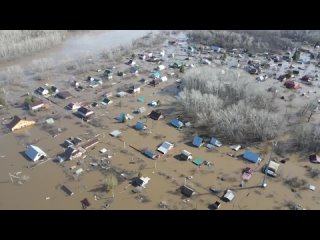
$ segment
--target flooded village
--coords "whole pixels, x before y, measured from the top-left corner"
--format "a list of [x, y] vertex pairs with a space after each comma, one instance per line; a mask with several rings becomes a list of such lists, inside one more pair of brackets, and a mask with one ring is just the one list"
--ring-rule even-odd
[[[145, 31], [141, 37], [137, 32], [130, 46], [111, 44], [110, 49], [97, 53], [87, 53], [80, 58], [65, 61], [63, 54], [57, 54], [58, 62], [45, 58], [30, 60], [26, 57], [18, 68], [14, 59], [10, 70], [12, 78], [7, 75], [0, 80], [2, 95], [5, 101], [0, 107], [1, 130], [0, 139], [0, 209], [141, 210], [258, 210], [320, 209], [319, 175], [320, 157], [316, 152], [298, 152], [284, 151], [291, 137], [289, 130], [271, 140], [259, 141], [230, 141], [221, 134], [215, 135], [203, 128], [192, 115], [185, 112], [181, 102], [187, 84], [185, 80], [189, 73], [198, 69], [205, 71], [234, 72], [250, 80], [255, 88], [273, 94], [274, 103], [286, 117], [288, 124], [296, 125], [295, 109], [300, 109], [314, 99], [314, 103], [299, 120], [319, 124], [320, 93], [318, 56], [320, 45], [302, 44], [298, 50], [255, 53], [233, 48], [227, 49], [219, 46], [193, 43], [184, 31]], [[0, 70], [4, 73], [8, 73], [10, 66], [6, 63]], [[118, 32], [114, 41], [119, 42], [123, 34]], [[299, 51], [299, 57], [294, 55]]]

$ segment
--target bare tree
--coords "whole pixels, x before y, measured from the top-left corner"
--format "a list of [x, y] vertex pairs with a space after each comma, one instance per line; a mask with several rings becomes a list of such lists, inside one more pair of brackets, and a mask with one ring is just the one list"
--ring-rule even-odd
[[187, 114], [195, 120], [198, 125], [205, 128], [210, 134], [220, 134], [232, 141], [260, 141], [274, 138], [282, 132], [280, 130], [283, 125], [283, 114], [279, 114], [278, 109], [273, 106], [273, 97], [271, 93], [257, 87], [245, 72], [240, 72], [232, 70], [222, 71], [218, 69], [207, 67], [203, 67], [188, 72], [183, 83], [185, 87], [180, 102]]
[[105, 187], [107, 191], [112, 191], [113, 199], [114, 197], [114, 190], [117, 185], [118, 185], [118, 181], [115, 175], [114, 174], [110, 174], [106, 177], [105, 182]]

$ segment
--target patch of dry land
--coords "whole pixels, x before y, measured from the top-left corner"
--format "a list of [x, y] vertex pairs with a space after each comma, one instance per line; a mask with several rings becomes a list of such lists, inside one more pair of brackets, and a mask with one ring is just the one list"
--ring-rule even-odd
[[[266, 176], [267, 188], [261, 188], [264, 177], [261, 168], [268, 163], [272, 146], [270, 141], [245, 145], [238, 151], [234, 151], [229, 147], [234, 143], [221, 141], [224, 146], [210, 150], [205, 145], [210, 141], [210, 137], [194, 126], [177, 129], [169, 125], [172, 118], [179, 117], [184, 122], [193, 120], [186, 118], [176, 99], [179, 91], [177, 80], [182, 79], [189, 70], [185, 69], [186, 73], [181, 73], [179, 69], [168, 68], [169, 64], [178, 61], [188, 65], [193, 64], [198, 67], [199, 61], [205, 54], [195, 55], [187, 61], [187, 43], [173, 35], [169, 39], [177, 39], [176, 44], [168, 44], [168, 41], [158, 47], [134, 50], [136, 56], [134, 60], [139, 71], [138, 75], [133, 75], [129, 72], [130, 66], [126, 64], [132, 53], [125, 56], [118, 62], [109, 62], [101, 58], [98, 65], [105, 67], [101, 72], [91, 66], [86, 72], [77, 74], [64, 72], [51, 74], [49, 83], [56, 86], [62, 91], [67, 90], [72, 94], [72, 98], [65, 100], [51, 96], [47, 97], [37, 96], [47, 104], [48, 109], [30, 113], [22, 107], [27, 92], [33, 92], [37, 87], [44, 86], [46, 82], [35, 80], [19, 92], [7, 107], [0, 109], [2, 126], [0, 140], [0, 209], [99, 209], [103, 210], [132, 209], [207, 210], [209, 205], [217, 201], [221, 203], [219, 210], [291, 209], [298, 205], [306, 209], [320, 209], [319, 178], [308, 176], [308, 168], [319, 169], [317, 165], [310, 162], [307, 155], [297, 153], [278, 155], [274, 152], [272, 159], [281, 164], [277, 177]], [[70, 137], [80, 137], [82, 141], [79, 146], [94, 138], [100, 140], [97, 144], [87, 149], [81, 157], [59, 163], [56, 159], [57, 155], [64, 152], [63, 142]], [[285, 105], [280, 96], [296, 95], [291, 104], [307, 101], [306, 97], [301, 97], [301, 92], [285, 89], [278, 80], [271, 78], [261, 83], [255, 80], [256, 76], [247, 75], [261, 89], [276, 85], [281, 92], [276, 96], [280, 104]], [[139, 59], [138, 53], [151, 53], [164, 59], [160, 62], [167, 68], [160, 71], [161, 76], [167, 76], [167, 80], [154, 87], [139, 80], [151, 81], [150, 75], [159, 64]], [[90, 121], [84, 121], [64, 107], [71, 102], [83, 102], [95, 113]], [[8, 131], [6, 125], [14, 115], [23, 116], [36, 121], [35, 125], [12, 132]], [[37, 146], [47, 153], [47, 158], [34, 162], [30, 161], [24, 153], [28, 143]], [[178, 159], [182, 149], [192, 153], [193, 159], [199, 158], [212, 164], [197, 166], [190, 160], [185, 161]], [[258, 154], [263, 158], [260, 163], [255, 164], [243, 159], [241, 155], [248, 150]], [[139, 176], [150, 177], [149, 181], [144, 188], [137, 189], [130, 183]], [[173, 143], [174, 147], [165, 156], [157, 151], [157, 147], [165, 141]], [[142, 92], [119, 97], [115, 96], [117, 92], [126, 90], [132, 85], [140, 88]], [[199, 148], [192, 146], [192, 138], [198, 134], [205, 136], [205, 144]], [[248, 166], [254, 170], [251, 178], [241, 186], [242, 172]], [[88, 87], [87, 76], [102, 79], [103, 83], [95, 88]], [[105, 184], [106, 176], [114, 175], [117, 180], [115, 186], [107, 191]], [[189, 198], [183, 195], [179, 189], [186, 184], [196, 192]], [[147, 116], [153, 110], [160, 110], [165, 117], [159, 120], [153, 120]], [[232, 201], [226, 202], [221, 198], [227, 189], [231, 189], [235, 196]], [[147, 158], [142, 152], [146, 148], [160, 155], [157, 159]], [[121, 113], [131, 114], [133, 118], [121, 123], [115, 118]], [[104, 93], [111, 93], [112, 104], [101, 105]], [[315, 97], [319, 93], [311, 93], [312, 88], [318, 91], [318, 87], [303, 85], [303, 91]], [[147, 126], [147, 130], [139, 131], [134, 128], [137, 121], [142, 121]], [[113, 79], [104, 79], [101, 75], [108, 67], [113, 73]], [[85, 88], [78, 92], [72, 84], [75, 79]], [[213, 60], [211, 67], [222, 68], [220, 60]], [[112, 137], [109, 133], [116, 129], [122, 132], [119, 137]], [[146, 111], [142, 113], [132, 113], [141, 107], [145, 107]], [[60, 187], [64, 186], [70, 189], [74, 194], [70, 195]], [[147, 105], [154, 100], [161, 104], [155, 107]], [[54, 118], [54, 123], [50, 124], [46, 123], [47, 118]], [[118, 71], [127, 72], [126, 76], [117, 76]], [[85, 199], [89, 200], [90, 206], [80, 203]], [[219, 57], [219, 53], [209, 53], [215, 58]], [[78, 175], [74, 172], [81, 168], [83, 172]], [[314, 114], [312, 121], [317, 121], [318, 115]], [[316, 187], [314, 191], [309, 189], [310, 184]], [[144, 98], [144, 102], [139, 102], [137, 98]], [[217, 193], [210, 191], [212, 187], [216, 189]], [[160, 55], [161, 50], [165, 50], [164, 56]], [[175, 53], [175, 58], [170, 57], [170, 53]], [[103, 153], [99, 151], [104, 148], [108, 150]], [[91, 106], [95, 102], [97, 107]], [[233, 157], [227, 153], [233, 153]]]

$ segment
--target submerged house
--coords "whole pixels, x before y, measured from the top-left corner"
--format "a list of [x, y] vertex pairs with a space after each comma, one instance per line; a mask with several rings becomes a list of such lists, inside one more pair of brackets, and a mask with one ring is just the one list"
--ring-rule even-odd
[[157, 149], [158, 151], [164, 154], [165, 154], [173, 148], [175, 146], [171, 143], [169, 142], [165, 142], [161, 144]]
[[228, 190], [226, 190], [225, 194], [223, 196], [223, 200], [226, 200], [224, 201], [229, 202], [233, 200], [235, 196], [233, 192], [233, 190], [232, 192], [229, 188]]
[[32, 145], [28, 145], [27, 149], [26, 149], [25, 153], [28, 157], [30, 159], [33, 161], [37, 161], [45, 157], [47, 157], [47, 155], [43, 150], [36, 146]]
[[157, 72], [153, 72], [151, 76], [152, 78], [156, 79], [160, 78], [160, 72], [156, 71]]
[[296, 82], [292, 80], [289, 80], [285, 82], [284, 85], [286, 88], [291, 89], [297, 89], [301, 88], [300, 84], [299, 84]]
[[139, 177], [141, 178], [137, 178], [132, 181], [132, 185], [136, 187], [138, 186], [144, 188], [145, 188], [147, 184], [150, 180], [150, 178], [148, 177]]
[[138, 121], [135, 126], [135, 129], [138, 130], [145, 130], [147, 128], [143, 122], [139, 121]]
[[83, 118], [91, 116], [91, 115], [95, 113], [91, 110], [85, 107], [80, 107], [77, 112], [80, 117]]
[[134, 75], [137, 75], [139, 72], [137, 68], [135, 67], [131, 67], [130, 69], [130, 73]]
[[157, 154], [147, 149], [145, 150], [144, 150], [143, 154], [147, 157], [153, 159], [157, 158]]
[[193, 194], [194, 196], [195, 192], [191, 187], [184, 185], [180, 188], [182, 194], [187, 197], [190, 198]]
[[112, 79], [113, 75], [112, 71], [108, 70], [105, 70], [103, 74], [103, 78], [104, 77], [108, 79]]
[[105, 97], [101, 103], [105, 105], [112, 104], [110, 103], [114, 102], [107, 97]]
[[159, 120], [159, 119], [163, 118], [163, 116], [161, 112], [157, 111], [152, 111], [149, 116], [151, 119], [155, 120]]
[[181, 154], [180, 155], [180, 159], [185, 160], [191, 160], [192, 158], [192, 154], [189, 152], [185, 150], [182, 150]]
[[12, 131], [14, 131], [25, 127], [30, 126], [35, 124], [35, 121], [27, 120], [25, 119], [27, 118], [21, 119], [20, 117], [16, 116], [15, 115], [13, 119], [9, 124], [8, 122], [7, 127]]
[[39, 110], [40, 109], [44, 107], [45, 106], [43, 101], [42, 100], [38, 100], [38, 101], [33, 102], [28, 105], [28, 108], [33, 111]]
[[195, 136], [192, 142], [192, 145], [198, 147], [200, 147], [204, 144], [203, 140], [204, 139], [198, 136]]
[[181, 121], [177, 119], [173, 119], [170, 123], [171, 123], [171, 125], [177, 128], [180, 128], [184, 126], [184, 125]]
[[66, 106], [66, 110], [67, 109], [75, 111], [73, 110], [77, 110], [84, 104], [80, 103], [70, 103]]
[[50, 92], [48, 90], [42, 87], [40, 87], [38, 88], [34, 91], [40, 95], [46, 95]]
[[248, 151], [246, 151], [243, 156], [243, 158], [253, 163], [257, 163], [261, 161], [262, 159], [259, 155]]
[[79, 148], [75, 148], [74, 146], [69, 146], [65, 151], [62, 156], [63, 159], [66, 160], [72, 160], [81, 156], [83, 156], [81, 155], [85, 152], [84, 148], [83, 150]]
[[57, 95], [59, 98], [64, 99], [70, 99], [72, 96], [70, 92], [68, 91], [61, 91], [63, 92], [59, 92]]
[[216, 138], [212, 137], [209, 143], [209, 144], [213, 145], [217, 147], [221, 147], [222, 145], [222, 143], [218, 140]]

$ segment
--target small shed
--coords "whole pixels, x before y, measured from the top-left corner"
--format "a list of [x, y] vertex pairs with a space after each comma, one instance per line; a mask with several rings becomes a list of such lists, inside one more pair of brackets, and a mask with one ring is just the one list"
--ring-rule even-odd
[[232, 201], [233, 200], [235, 196], [233, 192], [233, 190], [232, 192], [229, 188], [225, 193], [223, 197], [224, 200], [228, 202]]
[[117, 130], [115, 130], [111, 132], [110, 135], [114, 137], [117, 137], [121, 135], [121, 131]]
[[64, 192], [70, 196], [72, 196], [74, 194], [67, 186], [63, 185], [62, 184], [61, 188]]
[[145, 152], [143, 152], [145, 156], [149, 157], [147, 158], [155, 159], [157, 156], [155, 153], [147, 149], [145, 150], [143, 151]]
[[192, 154], [189, 152], [185, 150], [182, 150], [181, 155], [180, 153], [180, 158], [183, 160], [191, 160], [192, 158]]
[[196, 158], [192, 161], [195, 165], [200, 166], [203, 164], [203, 160], [199, 158]]
[[184, 185], [180, 188], [182, 194], [187, 197], [190, 198], [193, 194], [194, 196], [195, 192], [191, 187]]

